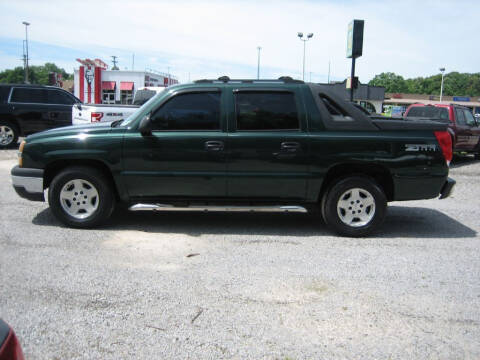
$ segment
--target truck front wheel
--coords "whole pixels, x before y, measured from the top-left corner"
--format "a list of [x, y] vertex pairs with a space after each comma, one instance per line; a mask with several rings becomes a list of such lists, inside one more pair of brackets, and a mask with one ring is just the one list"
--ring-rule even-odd
[[366, 236], [379, 228], [385, 218], [387, 203], [386, 197], [381, 187], [372, 178], [361, 176], [352, 176], [341, 180], [335, 183], [325, 194], [322, 203], [322, 213], [325, 223], [340, 235], [354, 237], [361, 237]]
[[107, 180], [103, 174], [98, 170], [94, 168], [77, 166], [79, 167], [70, 167], [65, 169], [55, 176], [50, 185], [48, 198], [50, 207], [55, 216], [62, 222], [68, 226], [80, 228], [90, 228], [99, 225], [108, 219], [113, 211], [115, 203], [114, 196]]

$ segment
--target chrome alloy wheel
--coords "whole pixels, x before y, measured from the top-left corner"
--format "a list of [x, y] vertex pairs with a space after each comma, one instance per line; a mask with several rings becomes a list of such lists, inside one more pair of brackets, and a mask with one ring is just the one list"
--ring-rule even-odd
[[340, 219], [346, 225], [353, 227], [360, 227], [368, 224], [373, 218], [375, 214], [375, 201], [372, 195], [366, 190], [359, 188], [352, 188], [342, 194], [337, 204], [337, 212]]
[[0, 127], [0, 143], [2, 146], [6, 146], [11, 144], [14, 138], [14, 133], [13, 129], [8, 126], [3, 125], [1, 126]]
[[94, 213], [97, 209], [99, 205], [99, 195], [97, 190], [92, 183], [83, 179], [75, 179], [69, 181], [65, 184], [60, 192], [60, 202], [63, 209], [67, 214], [77, 219], [85, 219]]

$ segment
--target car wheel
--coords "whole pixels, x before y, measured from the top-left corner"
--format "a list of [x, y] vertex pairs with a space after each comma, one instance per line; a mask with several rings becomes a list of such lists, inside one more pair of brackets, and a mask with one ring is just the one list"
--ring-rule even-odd
[[0, 121], [0, 148], [7, 148], [16, 144], [17, 144], [19, 133], [18, 128], [13, 124], [8, 121]]
[[326, 224], [339, 234], [344, 236], [357, 237], [361, 237], [366, 236], [376, 230], [382, 223], [386, 214], [387, 200], [382, 188], [372, 179], [368, 177], [358, 176], [353, 176], [340, 180], [334, 184], [324, 196], [322, 200], [322, 214]]
[[103, 174], [97, 169], [86, 167], [71, 167], [62, 171], [54, 177], [50, 185], [48, 198], [50, 207], [55, 216], [62, 222], [68, 226], [82, 228], [89, 228], [99, 225], [108, 219], [113, 211], [115, 203], [113, 194], [109, 183]]
[[474, 157], [476, 160], [480, 160], [480, 151], [479, 153], [475, 153], [474, 156]]

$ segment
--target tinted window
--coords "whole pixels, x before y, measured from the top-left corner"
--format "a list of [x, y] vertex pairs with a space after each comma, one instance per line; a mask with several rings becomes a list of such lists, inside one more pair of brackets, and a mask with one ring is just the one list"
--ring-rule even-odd
[[10, 93], [10, 87], [6, 86], [0, 86], [0, 103], [5, 103], [8, 101], [8, 97]]
[[456, 123], [459, 125], [466, 125], [466, 121], [463, 110], [461, 109], [455, 109], [456, 119]]
[[70, 96], [64, 92], [59, 90], [49, 90], [47, 91], [48, 95], [48, 101], [46, 101], [50, 104], [62, 104], [71, 105], [75, 103], [74, 99]]
[[475, 126], [475, 120], [473, 115], [469, 110], [465, 109], [463, 110], [466, 121], [466, 124], [470, 126]]
[[42, 89], [28, 88], [14, 88], [11, 98], [11, 102], [30, 103], [47, 103], [47, 90]]
[[216, 92], [206, 92], [204, 93], [199, 93], [183, 94], [176, 96], [170, 100], [155, 112], [151, 117], [153, 126], [152, 130], [220, 130], [220, 93]]
[[449, 116], [447, 108], [428, 106], [418, 106], [410, 108], [408, 112], [407, 117], [419, 117], [433, 119], [439, 119], [448, 120]]
[[344, 111], [334, 102], [323, 94], [320, 94], [320, 98], [327, 109], [331, 115], [338, 116], [348, 116], [348, 114]]
[[299, 123], [294, 94], [290, 93], [272, 92], [240, 92], [235, 95], [236, 104], [237, 130], [299, 130]]

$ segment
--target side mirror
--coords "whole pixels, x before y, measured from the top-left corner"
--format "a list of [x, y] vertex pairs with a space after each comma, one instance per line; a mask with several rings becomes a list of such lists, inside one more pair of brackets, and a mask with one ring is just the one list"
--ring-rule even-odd
[[139, 126], [139, 130], [142, 135], [150, 135], [152, 131], [151, 128], [151, 122], [150, 120], [151, 114], [149, 113], [143, 117], [140, 122]]

